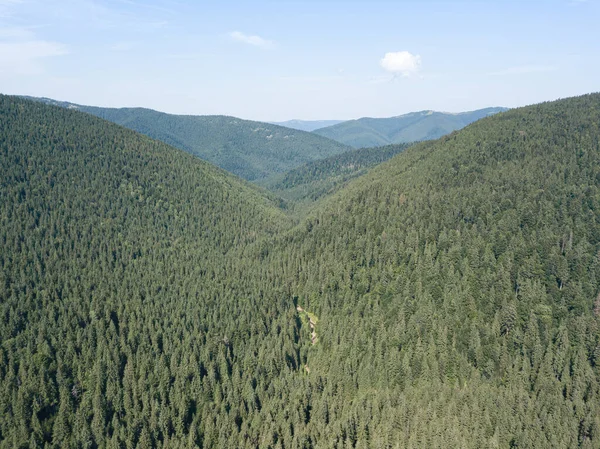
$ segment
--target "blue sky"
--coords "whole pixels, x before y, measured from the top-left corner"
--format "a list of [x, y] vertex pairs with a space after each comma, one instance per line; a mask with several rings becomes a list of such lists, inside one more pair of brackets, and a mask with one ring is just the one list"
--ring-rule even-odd
[[456, 112], [491, 106], [517, 106], [600, 90], [600, 0], [406, 1], [270, 1], [218, 2], [165, 0], [0, 0], [0, 93], [49, 97], [84, 104], [119, 107], [139, 105], [173, 113], [196, 114], [224, 114], [259, 120], [314, 119], [346, 119], [364, 116], [384, 117], [427, 109]]

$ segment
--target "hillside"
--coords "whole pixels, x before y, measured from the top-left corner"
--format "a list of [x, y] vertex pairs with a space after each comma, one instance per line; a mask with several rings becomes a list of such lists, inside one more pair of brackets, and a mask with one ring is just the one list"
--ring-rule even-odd
[[0, 448], [34, 448], [52, 441], [52, 447], [152, 447], [173, 440], [209, 445], [211, 421], [216, 438], [225, 429], [238, 440], [237, 424], [256, 414], [254, 405], [271, 384], [281, 382], [299, 363], [294, 335], [297, 330], [295, 310], [277, 297], [252, 264], [241, 261], [240, 254], [254, 242], [290, 226], [281, 212], [256, 189], [224, 171], [183, 152], [87, 114], [0, 95], [0, 267]]
[[482, 118], [506, 110], [505, 108], [488, 108], [479, 110], [454, 114], [431, 111], [416, 112], [389, 118], [363, 118], [344, 122], [331, 126], [315, 130], [314, 133], [356, 148], [381, 146], [391, 144], [412, 142], [436, 139]]
[[343, 187], [351, 180], [365, 174], [368, 169], [388, 160], [397, 154], [405, 150], [410, 144], [399, 144], [382, 147], [357, 149], [323, 159], [311, 162], [282, 174], [267, 179], [260, 183], [277, 195], [293, 202], [304, 201], [312, 202], [324, 196], [329, 195]]
[[318, 348], [307, 352], [306, 364], [310, 367], [311, 422], [308, 426], [319, 447], [432, 447], [447, 448], [516, 447], [591, 448], [600, 445], [600, 109], [599, 93], [515, 110], [487, 118], [438, 141], [417, 144], [353, 182], [328, 201], [271, 252], [275, 261], [284, 253], [285, 280], [303, 308], [318, 316]]
[[293, 119], [295, 120], [291, 120], [280, 122], [271, 122], [273, 124], [290, 128], [295, 129], [301, 130], [309, 132], [318, 129], [338, 124], [343, 122], [343, 120], [297, 120]]
[[[436, 141], [414, 144], [326, 198], [304, 219], [292, 222], [260, 189], [172, 147], [83, 113], [0, 95], [0, 349], [0, 448], [52, 447], [345, 448], [598, 448], [600, 437], [600, 93], [516, 109], [481, 120]], [[323, 173], [344, 172], [345, 165], [332, 164]], [[320, 180], [318, 170], [306, 174]]]
[[206, 116], [174, 115], [143, 108], [124, 108], [120, 109], [85, 106], [48, 99], [35, 99], [51, 104], [85, 112], [126, 127], [195, 155], [247, 180], [257, 180], [276, 173], [284, 172], [308, 162], [347, 151], [349, 147], [314, 134], [266, 123], [250, 121], [228, 116]]

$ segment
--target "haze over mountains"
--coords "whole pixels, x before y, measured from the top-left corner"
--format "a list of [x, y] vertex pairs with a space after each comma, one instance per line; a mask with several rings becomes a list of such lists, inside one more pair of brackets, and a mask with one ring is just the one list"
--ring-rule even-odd
[[484, 117], [507, 110], [506, 108], [494, 107], [469, 112], [455, 113], [448, 113], [432, 111], [421, 111], [388, 118], [371, 118], [367, 117], [343, 122], [335, 125], [315, 130], [314, 133], [324, 136], [355, 148], [382, 146], [388, 144], [413, 142], [436, 139], [453, 131], [460, 129], [469, 124]]
[[[515, 109], [486, 117], [438, 140], [342, 153], [283, 174], [283, 187], [313, 188], [321, 200], [307, 214], [289, 215], [272, 194], [171, 146], [81, 111], [0, 94], [0, 448], [52, 447], [131, 448], [169, 447], [246, 448], [598, 448], [600, 437], [600, 93]], [[220, 135], [236, 118], [216, 120], [206, 141], [222, 142]], [[144, 110], [141, 117], [161, 118], [164, 132], [180, 123]], [[139, 113], [137, 109], [118, 112], [123, 121]]]
[[321, 128], [338, 124], [343, 122], [343, 120], [287, 120], [289, 121], [275, 122], [271, 122], [274, 124], [295, 129], [307, 131], [313, 131]]

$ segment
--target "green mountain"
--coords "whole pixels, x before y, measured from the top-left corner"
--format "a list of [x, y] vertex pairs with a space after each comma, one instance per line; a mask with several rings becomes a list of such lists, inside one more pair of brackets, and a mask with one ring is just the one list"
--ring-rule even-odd
[[311, 399], [311, 434], [320, 447], [450, 447], [454, 448], [509, 447], [598, 447], [600, 437], [600, 93], [508, 111], [477, 122], [441, 140], [414, 145], [337, 193], [271, 251], [274, 261], [285, 251], [287, 258], [279, 264], [303, 308], [317, 315], [318, 347], [307, 355], [311, 384], [306, 393]]
[[193, 154], [243, 178], [249, 180], [257, 180], [278, 173], [284, 172], [308, 162], [347, 151], [349, 147], [311, 133], [260, 122], [249, 121], [227, 116], [205, 116], [173, 115], [142, 108], [125, 108], [119, 109], [84, 106], [44, 98], [36, 100], [71, 109], [76, 109], [102, 118], [146, 135]]
[[0, 96], [0, 241], [0, 448], [62, 447], [151, 447], [182, 441], [206, 447], [225, 430], [240, 440], [254, 416], [267, 416], [268, 389], [300, 369], [296, 336], [299, 331], [296, 313], [281, 293], [276, 297], [250, 257], [240, 257], [258, 241], [269, 239], [280, 229], [289, 228], [288, 219], [254, 187], [216, 167], [186, 153], [90, 115], [12, 97]]
[[346, 185], [349, 181], [366, 173], [368, 169], [388, 160], [397, 154], [405, 150], [410, 144], [399, 144], [382, 147], [364, 148], [348, 151], [344, 153], [308, 163], [283, 174], [279, 174], [264, 180], [259, 183], [273, 192], [277, 195], [293, 202], [304, 201], [313, 202], [320, 198], [333, 193]]
[[287, 120], [289, 121], [277, 122], [270, 122], [276, 125], [310, 132], [311, 131], [322, 128], [338, 124], [343, 122], [343, 120]]
[[0, 353], [0, 447], [377, 448], [537, 448], [598, 448], [600, 439], [600, 93], [517, 109], [484, 119], [439, 140], [413, 145], [323, 200], [306, 218], [293, 222], [256, 188], [183, 152], [87, 114], [0, 95]]
[[453, 114], [431, 111], [416, 112], [389, 118], [363, 118], [344, 122], [331, 126], [315, 130], [314, 133], [337, 141], [355, 148], [380, 146], [397, 143], [404, 143], [435, 139], [450, 133], [484, 117], [507, 110], [505, 108], [494, 107], [473, 111]]

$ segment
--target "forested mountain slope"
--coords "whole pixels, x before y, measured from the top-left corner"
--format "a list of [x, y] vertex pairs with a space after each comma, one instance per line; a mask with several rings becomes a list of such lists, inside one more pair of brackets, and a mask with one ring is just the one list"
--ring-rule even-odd
[[335, 141], [310, 133], [261, 122], [250, 121], [228, 116], [209, 116], [175, 115], [142, 108], [105, 108], [79, 105], [47, 99], [35, 99], [47, 103], [82, 111], [121, 125], [195, 155], [247, 180], [257, 180], [276, 173], [284, 172], [308, 162], [344, 152], [351, 148]]
[[432, 111], [421, 111], [388, 118], [371, 118], [367, 117], [344, 122], [331, 126], [315, 130], [314, 133], [337, 141], [355, 148], [381, 146], [391, 144], [412, 142], [436, 139], [453, 131], [460, 129], [477, 120], [499, 112], [505, 111], [505, 108], [494, 107], [474, 111], [459, 113], [447, 113]]
[[0, 448], [67, 447], [153, 447], [178, 443], [208, 447], [225, 432], [221, 447], [236, 447], [250, 422], [246, 416], [258, 417], [258, 408], [268, 406], [264, 391], [284, 384], [285, 374], [299, 369], [296, 313], [282, 295], [275, 296], [268, 282], [261, 281], [260, 271], [239, 256], [253, 243], [289, 226], [284, 215], [247, 183], [186, 153], [87, 114], [0, 95]]
[[415, 145], [345, 188], [272, 250], [274, 262], [282, 257], [287, 283], [303, 307], [319, 316], [319, 345], [308, 353], [311, 407], [310, 434], [317, 447], [590, 447], [600, 446], [600, 95], [596, 94], [513, 110], [480, 121], [438, 141]]
[[311, 162], [282, 174], [276, 175], [260, 183], [276, 194], [288, 200], [295, 201], [308, 201], [313, 202], [322, 197], [333, 193], [343, 187], [351, 180], [365, 174], [368, 169], [388, 160], [397, 154], [405, 150], [410, 144], [398, 144], [381, 147], [357, 149], [323, 159]]
[[0, 447], [48, 447], [433, 448], [598, 448], [600, 437], [600, 95], [595, 94], [508, 111], [479, 121], [438, 141], [419, 143], [351, 182], [296, 226], [253, 188], [195, 158], [86, 114], [0, 96], [0, 241]]

